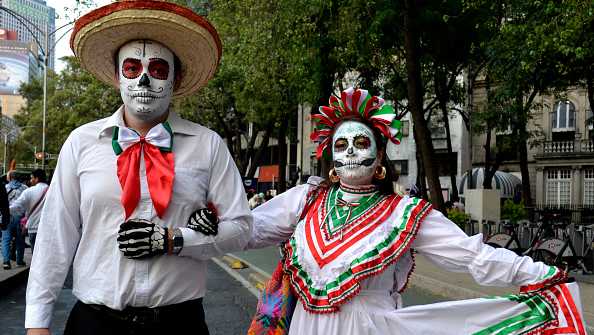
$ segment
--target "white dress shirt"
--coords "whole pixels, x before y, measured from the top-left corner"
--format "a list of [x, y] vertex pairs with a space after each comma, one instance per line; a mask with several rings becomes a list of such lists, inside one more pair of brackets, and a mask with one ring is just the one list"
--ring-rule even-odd
[[[241, 178], [224, 142], [216, 133], [202, 126], [183, 119], [171, 111], [168, 121], [174, 133], [173, 150], [175, 157], [175, 175], [172, 198], [166, 213], [162, 219], [157, 216], [148, 191], [144, 163], [141, 161], [141, 199], [131, 218], [148, 219], [170, 228], [182, 227], [184, 246], [180, 254], [175, 256], [164, 255], [141, 260], [127, 259], [118, 248], [117, 233], [120, 225], [124, 220], [124, 210], [120, 202], [121, 188], [117, 175], [117, 157], [112, 148], [112, 133], [115, 126], [124, 127], [123, 107], [110, 117], [81, 126], [72, 132], [62, 147], [43, 211], [28, 281], [25, 328], [49, 327], [54, 304], [61, 289], [71, 263], [73, 264], [73, 294], [84, 303], [101, 305], [120, 310], [128, 306], [141, 306], [152, 307], [168, 305], [203, 297], [206, 290], [206, 260], [222, 253], [242, 249], [249, 239], [252, 227], [252, 218], [246, 202]], [[217, 209], [220, 222], [217, 236], [206, 236], [185, 227], [191, 213], [206, 206], [211, 201]]]
[[[24, 190], [14, 202], [10, 206], [11, 215], [16, 216], [27, 215], [27, 228], [30, 233], [36, 233], [37, 231], [40, 220], [42, 210], [45, 200], [45, 191], [48, 186], [46, 183], [40, 182], [35, 185]], [[33, 208], [36, 205], [37, 203], [37, 207]]]

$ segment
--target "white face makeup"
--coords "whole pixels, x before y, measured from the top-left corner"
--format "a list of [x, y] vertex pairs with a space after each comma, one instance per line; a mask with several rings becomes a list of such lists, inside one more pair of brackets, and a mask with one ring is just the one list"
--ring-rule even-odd
[[129, 42], [120, 48], [118, 56], [119, 81], [121, 96], [128, 115], [146, 121], [154, 120], [164, 115], [168, 110], [172, 97], [174, 85], [174, 55], [167, 47], [157, 42], [148, 40], [139, 40]]
[[342, 183], [350, 185], [364, 185], [371, 184], [375, 170], [380, 161], [377, 158], [378, 153], [375, 138], [372, 130], [364, 124], [356, 121], [344, 121], [336, 130], [333, 136], [332, 143], [334, 167]]

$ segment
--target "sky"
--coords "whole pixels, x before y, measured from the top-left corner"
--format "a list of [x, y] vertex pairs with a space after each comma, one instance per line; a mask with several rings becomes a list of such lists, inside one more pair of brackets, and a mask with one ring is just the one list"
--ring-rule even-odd
[[[76, 0], [46, 0], [47, 4], [55, 9], [56, 13], [59, 17], [56, 21], [56, 28], [60, 27], [65, 24], [71, 21], [74, 18], [66, 19], [66, 15], [72, 16], [72, 10], [76, 4]], [[59, 60], [61, 57], [73, 55], [69, 45], [70, 35], [69, 31], [64, 37], [59, 40], [54, 49], [56, 62], [55, 65], [55, 70], [58, 72], [64, 68], [64, 64]], [[87, 12], [102, 5], [108, 4], [112, 2], [111, 0], [93, 0], [97, 5], [88, 9], [84, 9], [83, 13]], [[63, 35], [72, 25], [61, 29], [55, 34], [57, 39], [58, 38]]]

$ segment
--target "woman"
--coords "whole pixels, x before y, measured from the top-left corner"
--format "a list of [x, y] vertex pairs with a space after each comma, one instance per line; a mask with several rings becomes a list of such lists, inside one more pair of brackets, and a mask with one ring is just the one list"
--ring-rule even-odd
[[[341, 98], [331, 97], [329, 106], [321, 107], [319, 114], [312, 116], [318, 124], [311, 138], [320, 143], [317, 152], [318, 158], [331, 149], [334, 165], [327, 182], [312, 177], [306, 185], [296, 186], [253, 210], [254, 230], [248, 248], [259, 248], [282, 243], [284, 254], [282, 267], [293, 291], [299, 299], [290, 323], [289, 334], [342, 334], [494, 334], [537, 333], [558, 325], [567, 326], [562, 320], [579, 318], [579, 301], [576, 308], [577, 317], [566, 317], [557, 312], [555, 295], [546, 293], [520, 295], [515, 298], [477, 299], [403, 308], [400, 296], [414, 267], [413, 248], [441, 268], [456, 272], [469, 272], [479, 284], [497, 286], [524, 286], [523, 291], [549, 292], [543, 288], [566, 281], [566, 274], [557, 268], [534, 262], [529, 257], [519, 257], [509, 250], [493, 248], [482, 243], [482, 235], [469, 237], [427, 202], [419, 198], [396, 195], [393, 189], [394, 176], [390, 171], [385, 151], [387, 139], [399, 144], [399, 123], [392, 107], [385, 105], [383, 99], [370, 95], [364, 90], [351, 88], [341, 93]], [[264, 330], [275, 316], [275, 312], [266, 312], [261, 300], [259, 306], [261, 322], [256, 332], [252, 324], [249, 334], [269, 334]], [[538, 313], [549, 308], [552, 312], [544, 316]], [[262, 300], [276, 302], [265, 294]], [[574, 322], [576, 328], [584, 323]]]

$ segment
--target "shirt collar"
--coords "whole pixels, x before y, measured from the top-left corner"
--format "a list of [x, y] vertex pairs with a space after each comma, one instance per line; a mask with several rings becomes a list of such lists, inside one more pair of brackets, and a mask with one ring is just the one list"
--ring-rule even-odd
[[[196, 125], [189, 121], [183, 119], [175, 112], [170, 110], [169, 115], [167, 120], [174, 134], [197, 135], [199, 134], [199, 129]], [[99, 130], [98, 137], [100, 137], [104, 135], [111, 136], [112, 133], [106, 134], [107, 131], [111, 131], [114, 127], [125, 127], [123, 116], [124, 110], [123, 104], [116, 112], [106, 119], [104, 123]]]

